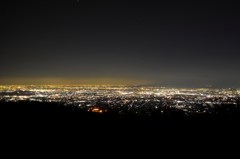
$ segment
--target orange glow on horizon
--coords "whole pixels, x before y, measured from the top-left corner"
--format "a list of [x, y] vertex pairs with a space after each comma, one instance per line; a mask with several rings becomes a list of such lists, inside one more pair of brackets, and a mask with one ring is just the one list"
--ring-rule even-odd
[[136, 85], [149, 84], [150, 82], [151, 81], [145, 80], [128, 79], [120, 78], [39, 78], [33, 77], [35, 78], [0, 78], [0, 85]]

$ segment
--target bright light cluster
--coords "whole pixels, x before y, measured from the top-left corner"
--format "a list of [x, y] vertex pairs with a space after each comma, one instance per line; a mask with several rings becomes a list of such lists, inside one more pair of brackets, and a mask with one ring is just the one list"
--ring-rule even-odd
[[121, 114], [126, 112], [141, 113], [151, 113], [155, 111], [159, 111], [162, 113], [168, 109], [181, 110], [187, 114], [196, 113], [214, 113], [212, 108], [223, 105], [230, 105], [235, 108], [239, 105], [240, 91], [233, 89], [212, 89], [200, 88], [196, 89], [182, 88], [149, 87], [141, 86], [73, 86], [61, 85], [53, 86], [55, 85], [32, 86], [34, 85], [26, 86], [18, 86], [14, 85], [12, 86], [0, 86], [0, 100], [8, 102], [30, 101], [43, 102], [57, 102], [82, 108], [95, 113], [102, 113], [110, 111], [116, 111]]

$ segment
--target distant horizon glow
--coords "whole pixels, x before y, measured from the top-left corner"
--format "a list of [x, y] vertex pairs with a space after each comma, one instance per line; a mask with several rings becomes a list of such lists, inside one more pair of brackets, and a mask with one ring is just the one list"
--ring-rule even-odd
[[52, 78], [43, 77], [45, 78], [35, 77], [27, 77], [23, 78], [23, 77], [19, 78], [7, 77], [9, 78], [4, 77], [6, 78], [0, 78], [0, 86], [9, 86], [13, 85], [18, 86], [31, 86], [29, 85], [36, 86], [38, 85], [41, 86], [47, 85], [52, 86], [144, 86], [170, 88], [201, 88], [206, 89], [210, 88], [223, 89], [240, 89], [240, 87], [219, 87], [210, 85], [194, 86], [196, 87], [186, 86], [178, 86], [170, 85], [152, 80], [146, 80], [121, 78], [68, 78], [64, 77], [60, 78], [56, 78], [50, 77]]
[[197, 87], [240, 88], [240, 74], [239, 70], [240, 48], [240, 20], [239, 22], [240, 12], [238, 5], [231, 2], [205, 3], [192, 1], [188, 3], [180, 2], [150, 0], [146, 1], [101, 1], [78, 1], [74, 0], [50, 1], [45, 2], [35, 1], [4, 1], [2, 5], [2, 23], [0, 31], [0, 39], [1, 43], [0, 50], [0, 84], [39, 84], [43, 83], [53, 84], [70, 83], [85, 84], [146, 84], [173, 87]]
[[0, 81], [0, 85], [140, 85], [153, 84], [153, 82], [152, 81], [132, 79], [116, 78], [65, 78], [45, 78], [30, 77], [26, 78], [1, 78]]

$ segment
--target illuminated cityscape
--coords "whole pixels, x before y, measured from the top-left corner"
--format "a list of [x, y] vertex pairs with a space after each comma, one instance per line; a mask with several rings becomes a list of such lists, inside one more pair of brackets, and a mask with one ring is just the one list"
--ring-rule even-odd
[[200, 156], [209, 157], [224, 153], [230, 158], [238, 152], [238, 146], [240, 139], [240, 66], [240, 6], [234, 1], [191, 1], [157, 0], [55, 0], [40, 1], [35, 0], [2, 0], [1, 4], [0, 47], [0, 122], [1, 152], [2, 156], [14, 156], [48, 157], [66, 154], [65, 157], [75, 156], [91, 158], [91, 155], [99, 157], [123, 158], [140, 155], [148, 158], [165, 156], [169, 158], [173, 156], [196, 157]]
[[74, 109], [81, 109], [95, 113], [105, 113], [112, 112], [120, 114], [125, 114], [129, 113], [143, 115], [151, 115], [155, 113], [163, 114], [170, 111], [182, 112], [185, 116], [196, 114], [213, 114], [218, 113], [216, 108], [226, 107], [229, 109], [238, 109], [240, 104], [240, 90], [232, 89], [195, 88], [197, 89], [183, 88], [171, 88], [161, 87], [139, 86], [78, 86], [56, 85], [32, 85], [22, 86], [13, 85], [9, 86], [0, 86], [0, 101], [5, 102], [45, 102], [49, 103], [51, 102], [63, 104], [67, 107], [71, 107]]

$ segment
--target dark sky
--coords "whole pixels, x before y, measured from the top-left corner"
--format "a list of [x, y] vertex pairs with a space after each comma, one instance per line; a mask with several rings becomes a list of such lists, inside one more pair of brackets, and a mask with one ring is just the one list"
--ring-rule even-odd
[[185, 86], [194, 87], [211, 85], [219, 87], [240, 87], [240, 18], [239, 5], [230, 2], [220, 3], [182, 3], [175, 1], [164, 1], [138, 0], [132, 1], [114, 0], [110, 1], [98, 0], [69, 0], [63, 1], [23, 0], [6, 0], [1, 3], [0, 64], [0, 77], [45, 77], [64, 76], [104, 78], [112, 77], [131, 78], [154, 81], [161, 85], [185, 87]]

